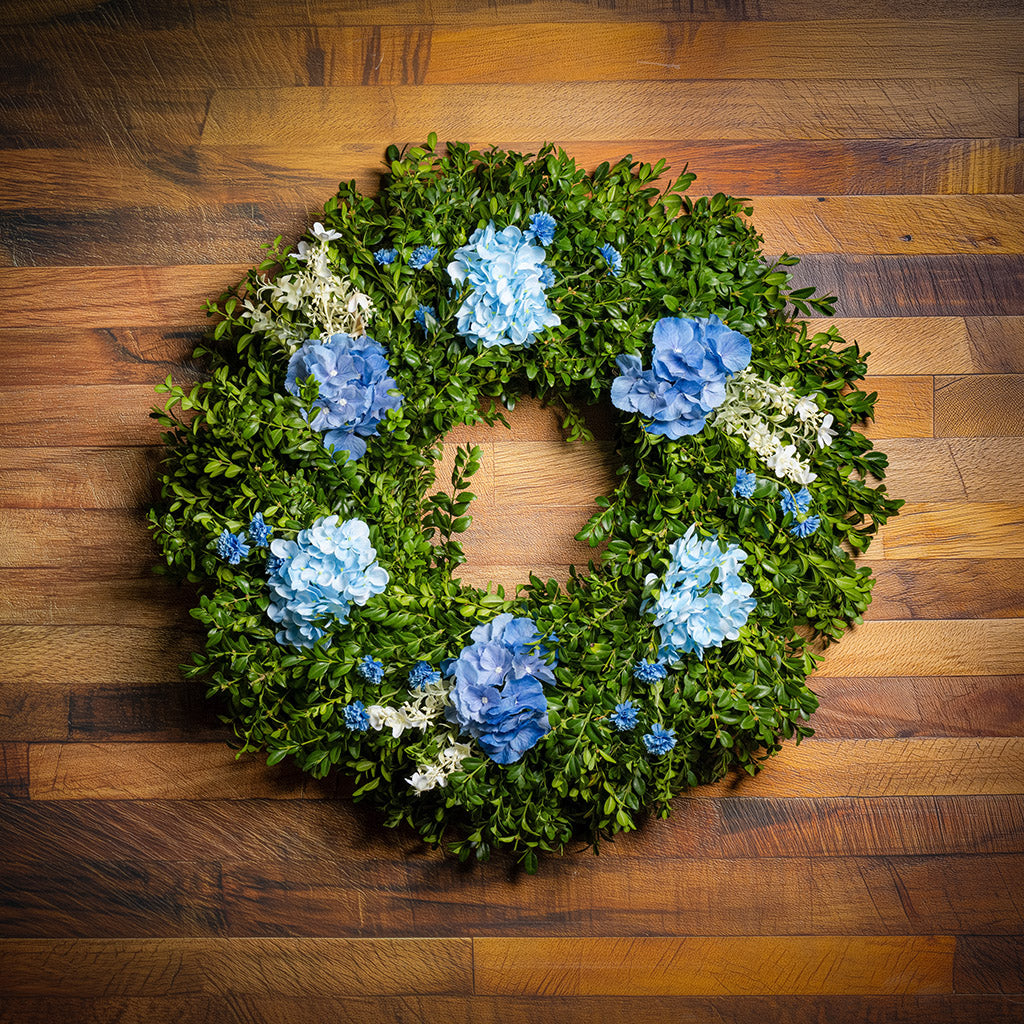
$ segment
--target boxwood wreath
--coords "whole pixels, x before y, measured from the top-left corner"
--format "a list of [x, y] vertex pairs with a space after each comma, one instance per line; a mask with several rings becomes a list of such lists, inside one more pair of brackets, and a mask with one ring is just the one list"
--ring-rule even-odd
[[[388, 171], [375, 198], [345, 183], [295, 250], [268, 244], [266, 259], [208, 309], [217, 322], [195, 353], [209, 374], [189, 391], [167, 378], [161, 497], [149, 520], [169, 573], [199, 586], [194, 616], [207, 630], [205, 648], [184, 671], [207, 681], [243, 751], [266, 751], [268, 765], [290, 758], [318, 779], [338, 768], [354, 778], [354, 796], [464, 859], [505, 849], [532, 872], [540, 852], [635, 829], [650, 811], [667, 817], [672, 796], [738, 768], [753, 776], [786, 739], [806, 737], [817, 699], [806, 683], [821, 645], [837, 640], [868, 606], [873, 579], [853, 561], [899, 504], [881, 486], [887, 458], [853, 427], [872, 414], [875, 396], [858, 390], [866, 359], [833, 328], [812, 335], [796, 315], [831, 314], [835, 299], [789, 288], [791, 256], [766, 262], [745, 199], [686, 197], [692, 172], [657, 187], [666, 164], [604, 163], [590, 175], [551, 145], [532, 156], [450, 142], [441, 152], [433, 135], [423, 147], [387, 150]], [[464, 559], [458, 536], [470, 525], [478, 447], [458, 447], [450, 481], [434, 481], [445, 433], [456, 424], [497, 423], [525, 395], [562, 407], [568, 443], [587, 443], [586, 406], [613, 403], [618, 482], [577, 536], [597, 550], [585, 573], [572, 569], [564, 587], [531, 574], [515, 595], [465, 585], [451, 574]]]

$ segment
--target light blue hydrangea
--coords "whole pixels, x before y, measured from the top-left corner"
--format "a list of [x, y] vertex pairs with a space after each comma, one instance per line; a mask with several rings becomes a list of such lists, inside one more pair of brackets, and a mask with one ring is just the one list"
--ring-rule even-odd
[[370, 722], [369, 716], [364, 704], [360, 701], [356, 700], [344, 707], [342, 711], [343, 718], [346, 725], [350, 730], [357, 731], [365, 731], [369, 728]]
[[542, 288], [546, 289], [551, 287], [555, 282], [555, 276], [553, 270], [545, 263], [540, 269], [539, 279]]
[[385, 248], [379, 250], [374, 253], [374, 260], [380, 266], [386, 266], [394, 263], [398, 255], [397, 249], [393, 248]]
[[438, 682], [440, 679], [441, 673], [433, 668], [428, 661], [420, 660], [409, 673], [408, 684], [411, 689], [420, 690], [431, 684]]
[[616, 727], [619, 732], [626, 731], [635, 728], [638, 723], [638, 712], [632, 701], [627, 701], [617, 704], [614, 711], [610, 716], [610, 720]]
[[787, 489], [781, 493], [779, 503], [784, 514], [788, 513], [794, 516], [806, 514], [810, 508], [812, 497], [808, 489], [804, 487], [794, 495]]
[[[748, 555], [738, 545], [729, 544], [723, 553], [716, 538], [701, 540], [694, 525], [670, 547], [671, 561], [652, 611], [661, 636], [661, 656], [674, 661], [689, 653], [695, 653], [702, 661], [705, 648], [721, 646], [723, 640], [736, 638], [756, 604], [752, 586], [739, 577], [739, 568]], [[650, 573], [645, 582], [650, 584], [657, 583], [657, 577]], [[716, 570], [716, 578], [712, 581], [712, 572]]]
[[647, 684], [651, 684], [665, 678], [667, 673], [665, 667], [659, 663], [646, 660], [640, 660], [633, 667], [633, 676], [637, 681]]
[[620, 252], [609, 243], [606, 243], [600, 247], [600, 254], [604, 260], [608, 267], [609, 272], [614, 276], [618, 276], [621, 271], [622, 265], [622, 258]]
[[390, 367], [383, 347], [368, 336], [355, 338], [342, 333], [331, 336], [326, 342], [307, 340], [290, 358], [285, 385], [289, 393], [298, 396], [303, 383], [311, 376], [319, 383], [319, 394], [313, 406], [317, 411], [311, 422], [313, 428], [324, 433], [324, 445], [334, 448], [336, 454], [345, 451], [352, 460], [361, 458], [366, 452], [366, 437], [377, 435], [377, 428], [388, 410], [400, 408], [403, 400], [390, 373]]
[[356, 665], [356, 672], [365, 682], [373, 686], [380, 685], [383, 678], [384, 664], [370, 655], [365, 655], [361, 661]]
[[236, 565], [240, 563], [241, 559], [249, 554], [251, 548], [246, 544], [244, 532], [236, 535], [225, 528], [217, 540], [217, 552], [220, 557], [226, 560], [229, 564]]
[[253, 517], [249, 525], [248, 530], [249, 539], [258, 547], [265, 547], [268, 543], [270, 537], [271, 531], [268, 525], [266, 524], [262, 513], [257, 512]]
[[656, 756], [661, 756], [672, 750], [676, 744], [675, 733], [673, 729], [666, 729], [656, 722], [651, 727], [650, 732], [643, 735], [642, 741], [648, 752]]
[[265, 572], [267, 576], [270, 576], [279, 571], [279, 570], [284, 563], [284, 559], [271, 555], [267, 560], [265, 568]]
[[737, 468], [735, 472], [735, 481], [732, 491], [733, 495], [743, 498], [750, 498], [753, 494], [756, 488], [757, 480], [756, 474], [747, 471], [741, 468]]
[[450, 695], [449, 719], [476, 740], [481, 749], [497, 764], [514, 763], [551, 730], [542, 683], [554, 683], [554, 673], [546, 658], [551, 652], [545, 649], [533, 620], [505, 613], [471, 631], [473, 643], [463, 648], [451, 668], [456, 680]]
[[423, 269], [435, 258], [438, 252], [438, 248], [431, 245], [419, 245], [413, 252], [409, 260], [409, 266], [415, 270]]
[[663, 318], [655, 325], [653, 333], [654, 350], [651, 369], [644, 371], [640, 357], [626, 353], [616, 359], [620, 374], [612, 382], [611, 399], [615, 407], [653, 420], [644, 427], [648, 433], [664, 435], [672, 439], [700, 433], [708, 415], [725, 400], [725, 381], [747, 365], [751, 356], [751, 343], [745, 336], [727, 327], [718, 316], [697, 319]]
[[279, 538], [271, 541], [271, 553], [282, 561], [268, 577], [271, 599], [268, 616], [282, 627], [276, 635], [278, 643], [310, 648], [324, 636], [329, 619], [341, 624], [347, 623], [352, 604], [363, 606], [370, 598], [383, 592], [389, 580], [388, 572], [376, 562], [376, 550], [370, 545], [368, 525], [358, 518], [340, 522], [338, 515], [315, 520], [310, 528], [300, 532], [294, 541]]
[[531, 236], [539, 245], [546, 246], [550, 245], [553, 241], [557, 223], [554, 217], [545, 212], [537, 212], [532, 215], [529, 224], [526, 235]]
[[436, 326], [436, 312], [433, 306], [425, 304], [420, 304], [414, 313], [413, 318], [416, 323], [427, 333], [431, 327]]
[[801, 538], [805, 538], [816, 532], [820, 525], [820, 516], [810, 516], [803, 520], [794, 524], [789, 530], [790, 534]]
[[473, 346], [495, 347], [515, 344], [525, 346], [533, 344], [536, 334], [545, 328], [560, 324], [560, 319], [547, 305], [542, 278], [544, 250], [530, 243], [518, 227], [510, 226], [499, 231], [490, 223], [472, 234], [467, 245], [460, 247], [448, 267], [448, 274], [456, 284], [468, 283], [471, 287], [457, 314], [458, 331]]

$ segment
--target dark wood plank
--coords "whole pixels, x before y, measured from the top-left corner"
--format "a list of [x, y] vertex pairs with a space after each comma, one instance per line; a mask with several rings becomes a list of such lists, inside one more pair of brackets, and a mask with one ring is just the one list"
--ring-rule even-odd
[[873, 620], [914, 618], [918, 619], [1019, 617], [1024, 614], [1024, 596], [1020, 585], [1024, 559], [962, 559], [934, 558], [865, 562], [870, 565], [877, 581], [872, 593], [872, 603], [866, 615]]
[[0, 509], [0, 565], [4, 568], [52, 568], [66, 570], [70, 564], [82, 566], [81, 576], [85, 578], [115, 574], [139, 576], [155, 562], [157, 556], [142, 515], [138, 511], [108, 510], [101, 511]]
[[0, 798], [27, 798], [29, 794], [29, 770], [28, 747], [27, 743], [0, 741]]
[[1024, 434], [1024, 374], [1004, 375], [941, 376], [935, 378], [935, 436], [1019, 436]]
[[954, 962], [954, 991], [965, 993], [1007, 993], [1024, 994], [1024, 935], [1012, 936], [963, 936], [958, 938]]

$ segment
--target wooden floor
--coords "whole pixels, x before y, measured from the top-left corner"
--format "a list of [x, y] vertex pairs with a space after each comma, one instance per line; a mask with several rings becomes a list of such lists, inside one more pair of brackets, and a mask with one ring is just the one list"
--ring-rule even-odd
[[[617, 0], [400, 0], [6, 0], [0, 18], [5, 84], [0, 96], [0, 827], [0, 1022], [35, 1022], [661, 1022], [987, 1024], [1024, 1021], [1024, 150], [1021, 131], [1024, 13], [1016, 0]], [[880, 410], [871, 431], [892, 457], [892, 490], [908, 503], [869, 553], [879, 581], [869, 618], [831, 654], [814, 684], [822, 699], [815, 739], [784, 753], [760, 779], [678, 799], [673, 818], [605, 848], [543, 863], [538, 878], [513, 877], [499, 864], [467, 871], [376, 825], [329, 786], [232, 756], [197, 687], [180, 682], [175, 668], [196, 641], [185, 596], [148, 574], [154, 555], [142, 522], [157, 454], [152, 385], [170, 372], [185, 380], [205, 301], [233, 282], [277, 233], [293, 240], [343, 177], [372, 189], [385, 144], [422, 141], [429, 131], [479, 144], [562, 143], [589, 166], [627, 152], [697, 171], [696, 192], [750, 195], [767, 252], [805, 255], [796, 277], [838, 295], [844, 333], [867, 346]], [[469, 432], [486, 446], [467, 571], [477, 579], [523, 580], [529, 568], [558, 575], [585, 553], [570, 539], [608, 472], [601, 443], [569, 450], [545, 411], [517, 409], [511, 433]]]

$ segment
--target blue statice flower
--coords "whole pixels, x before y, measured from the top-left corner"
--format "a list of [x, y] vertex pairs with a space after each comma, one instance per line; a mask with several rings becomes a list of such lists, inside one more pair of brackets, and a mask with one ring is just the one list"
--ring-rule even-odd
[[805, 519], [794, 524], [789, 530], [790, 534], [801, 538], [805, 538], [813, 534], [820, 526], [820, 516], [810, 516]]
[[409, 265], [412, 269], [417, 270], [424, 268], [435, 258], [438, 252], [438, 248], [431, 245], [419, 245], [413, 252], [409, 260]]
[[397, 249], [393, 248], [385, 248], [379, 250], [374, 253], [374, 260], [380, 266], [386, 266], [394, 263], [398, 256]]
[[428, 661], [420, 660], [409, 673], [408, 682], [410, 689], [419, 690], [423, 689], [427, 686], [440, 680], [441, 673], [433, 668]]
[[361, 661], [356, 665], [356, 673], [367, 683], [375, 686], [380, 684], [383, 678], [383, 674], [384, 666], [382, 662], [374, 658], [370, 655], [365, 655]]
[[540, 269], [539, 280], [542, 288], [546, 289], [555, 283], [555, 276], [553, 270], [547, 264], [543, 264]]
[[600, 254], [607, 264], [610, 273], [614, 276], [618, 276], [622, 267], [622, 258], [620, 253], [609, 243], [605, 243], [600, 249]]
[[474, 231], [467, 244], [458, 249], [447, 269], [450, 277], [456, 284], [468, 283], [472, 289], [463, 302], [457, 314], [458, 331], [473, 346], [532, 345], [539, 330], [560, 324], [560, 318], [548, 308], [542, 280], [544, 250], [530, 243], [518, 227], [510, 226], [498, 231], [491, 223]]
[[464, 647], [451, 668], [456, 680], [450, 694], [449, 719], [475, 739], [482, 750], [498, 764], [509, 764], [517, 761], [550, 730], [543, 683], [554, 683], [554, 673], [545, 656], [553, 653], [545, 649], [533, 620], [505, 613], [471, 632], [473, 643]]
[[424, 304], [420, 304], [414, 313], [413, 319], [426, 333], [431, 326], [436, 325], [436, 312], [433, 306]]
[[807, 513], [810, 507], [812, 497], [807, 488], [804, 487], [794, 495], [788, 489], [781, 492], [779, 504], [784, 514], [788, 513], [794, 516]]
[[638, 711], [631, 701], [626, 701], [616, 705], [615, 710], [610, 717], [610, 721], [615, 725], [618, 731], [627, 731], [635, 728], [638, 723]]
[[342, 712], [345, 724], [350, 730], [357, 731], [365, 731], [369, 728], [370, 722], [369, 716], [364, 705], [361, 701], [356, 700], [344, 707]]
[[756, 474], [747, 471], [741, 468], [737, 468], [735, 472], [735, 481], [732, 491], [733, 495], [744, 498], [749, 498], [753, 495], [757, 482]]
[[656, 756], [664, 755], [673, 749], [676, 744], [674, 729], [667, 729], [656, 723], [651, 726], [651, 731], [643, 735], [642, 740], [648, 752]]
[[[661, 636], [661, 656], [677, 661], [683, 654], [694, 653], [702, 661], [705, 648], [720, 646], [725, 639], [735, 639], [756, 604], [752, 586], [739, 577], [739, 568], [748, 555], [738, 545], [729, 544], [723, 553], [716, 539], [702, 540], [692, 525], [682, 538], [674, 542], [670, 549], [671, 561], [652, 611]], [[649, 574], [644, 583], [657, 583], [657, 576]], [[712, 581], [713, 570], [718, 573]]]
[[258, 547], [263, 547], [267, 545], [270, 537], [271, 530], [264, 520], [262, 513], [258, 512], [253, 517], [248, 528], [248, 535], [253, 544]]
[[369, 336], [355, 338], [340, 332], [325, 341], [307, 340], [290, 358], [285, 384], [287, 392], [298, 396], [305, 381], [312, 376], [319, 384], [319, 394], [313, 405], [317, 412], [310, 423], [313, 428], [324, 433], [324, 445], [334, 448], [336, 456], [344, 451], [353, 460], [361, 458], [367, 447], [364, 438], [376, 435], [378, 426], [388, 411], [401, 407], [403, 398], [396, 390], [396, 382], [389, 376], [390, 368], [384, 348]]
[[554, 234], [557, 224], [556, 219], [546, 212], [539, 212], [532, 215], [525, 235], [530, 236], [541, 246], [548, 246], [553, 242]]
[[282, 627], [276, 635], [278, 643], [311, 648], [325, 633], [326, 620], [332, 619], [341, 624], [347, 623], [352, 604], [363, 606], [370, 598], [384, 592], [390, 576], [376, 561], [376, 552], [369, 542], [369, 527], [359, 518], [340, 522], [338, 515], [317, 519], [310, 528], [299, 532], [294, 541], [279, 538], [271, 541], [271, 553], [282, 561], [268, 577], [271, 599], [267, 615]]
[[654, 350], [651, 369], [644, 370], [640, 357], [627, 353], [616, 359], [621, 375], [612, 380], [611, 401], [619, 409], [637, 413], [653, 421], [644, 427], [647, 432], [675, 439], [698, 433], [703, 429], [707, 416], [725, 400], [725, 381], [748, 364], [751, 354], [751, 343], [745, 336], [727, 327], [718, 316], [697, 319], [661, 318], [653, 329]]
[[217, 540], [217, 552], [219, 556], [233, 565], [239, 564], [242, 558], [249, 554], [250, 549], [245, 540], [245, 532], [235, 535], [225, 528]]
[[664, 666], [659, 663], [642, 660], [636, 663], [633, 667], [633, 677], [638, 681], [647, 684], [652, 684], [666, 677], [667, 672]]
[[284, 559], [277, 556], [271, 555], [267, 560], [265, 570], [267, 576], [270, 576], [279, 571], [284, 563]]

